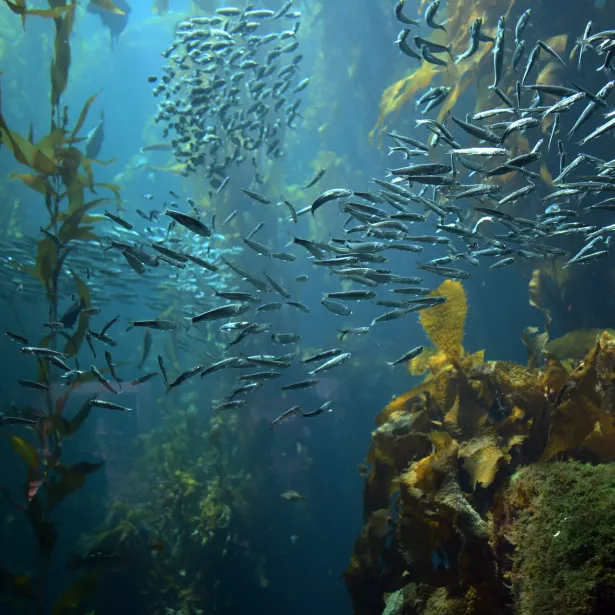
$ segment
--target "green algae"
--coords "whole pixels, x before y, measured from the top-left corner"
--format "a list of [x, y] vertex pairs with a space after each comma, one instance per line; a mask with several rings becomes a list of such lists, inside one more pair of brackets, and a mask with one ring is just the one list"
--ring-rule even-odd
[[592, 615], [615, 612], [615, 464], [592, 466], [574, 462], [530, 466], [523, 469], [511, 485], [510, 491], [514, 506], [521, 504], [510, 534], [514, 549], [511, 578], [519, 615]]

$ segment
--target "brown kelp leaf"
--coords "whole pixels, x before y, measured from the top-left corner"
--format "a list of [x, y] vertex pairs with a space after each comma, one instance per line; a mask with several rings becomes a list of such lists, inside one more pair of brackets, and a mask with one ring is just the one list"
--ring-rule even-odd
[[0, 115], [0, 134], [2, 142], [10, 150], [17, 162], [28, 166], [38, 173], [45, 175], [50, 175], [55, 172], [56, 166], [53, 160], [43, 153], [36, 145], [32, 145], [28, 140], [17, 133], [9, 129]]
[[600, 410], [598, 418], [591, 432], [583, 442], [582, 447], [584, 451], [588, 451], [594, 458], [595, 462], [602, 463], [611, 463], [615, 461], [615, 429], [614, 418], [610, 413]]
[[52, 615], [68, 615], [74, 612], [74, 609], [81, 606], [93, 596], [98, 589], [100, 580], [98, 575], [93, 574], [80, 579], [76, 581], [63, 592], [56, 601], [53, 607]]
[[53, 190], [44, 176], [33, 174], [21, 174], [11, 173], [10, 177], [14, 179], [20, 179], [25, 185], [42, 194], [53, 193]]
[[545, 318], [545, 327], [547, 332], [549, 331], [549, 327], [552, 319], [551, 314], [544, 304], [543, 290], [544, 284], [544, 274], [540, 268], [536, 268], [533, 272], [529, 285], [529, 304], [542, 312]]
[[[580, 360], [584, 358], [590, 350], [594, 348], [598, 339], [604, 331], [604, 329], [578, 329], [567, 333], [563, 336], [552, 340], [547, 344], [547, 348], [548, 352], [561, 359], [573, 359]], [[614, 337], [615, 329], [608, 329], [607, 332]]]
[[552, 410], [549, 436], [547, 444], [541, 456], [540, 461], [547, 461], [559, 453], [573, 450], [579, 447], [592, 432], [595, 424], [600, 415], [600, 410], [588, 397], [582, 397], [565, 401]]
[[61, 96], [64, 92], [68, 83], [70, 65], [71, 61], [70, 38], [74, 21], [74, 12], [63, 16], [55, 20], [56, 32], [54, 47], [54, 57], [52, 61], [50, 70], [51, 82], [51, 104], [53, 108], [58, 107]]
[[[46, 490], [49, 506], [53, 507], [63, 500], [66, 496], [82, 487], [85, 483], [86, 476], [95, 472], [102, 467], [104, 461], [96, 463], [81, 462], [74, 466], [70, 467], [61, 464], [57, 464], [54, 468], [54, 474], [47, 478], [46, 486]], [[57, 474], [59, 478], [55, 476]]]
[[122, 15], [126, 15], [125, 11], [122, 10], [117, 7], [112, 0], [90, 0], [91, 4], [98, 6], [111, 12], [115, 14]]
[[528, 351], [528, 357], [527, 368], [532, 369], [536, 368], [540, 365], [548, 340], [548, 332], [539, 333], [539, 329], [536, 327], [526, 327], [522, 334], [522, 340]]
[[374, 446], [373, 460], [391, 465], [401, 472], [405, 470], [409, 462], [422, 458], [430, 454], [432, 447], [428, 434], [432, 428], [431, 420], [425, 409], [421, 408], [417, 411], [393, 414], [389, 420], [371, 433]]
[[69, 426], [68, 430], [66, 434], [68, 436], [74, 435], [81, 427], [89, 415], [92, 407], [90, 403], [94, 397], [92, 397], [84, 402], [79, 411], [75, 415], [69, 422]]
[[52, 552], [57, 540], [57, 531], [54, 523], [45, 520], [44, 515], [43, 506], [41, 500], [41, 490], [28, 502], [26, 512], [35, 535], [40, 551], [47, 559], [51, 558]]
[[446, 297], [447, 301], [420, 313], [420, 321], [425, 331], [435, 346], [446, 354], [450, 361], [458, 363], [462, 355], [462, 342], [467, 310], [466, 296], [463, 286], [459, 281], [446, 280], [436, 289], [428, 297]]
[[[78, 324], [75, 331], [68, 341], [64, 349], [64, 353], [68, 357], [76, 356], [84, 340], [89, 327], [89, 316], [82, 311], [79, 315]], [[87, 285], [75, 272], [71, 270], [71, 274], [75, 282], [77, 294], [79, 298], [87, 309], [91, 304], [91, 298], [89, 289]]]
[[444, 352], [436, 348], [428, 348], [408, 363], [408, 369], [410, 374], [416, 376], [423, 375], [430, 370], [436, 374], [443, 367], [449, 364], [448, 358]]
[[75, 5], [64, 6], [47, 9], [27, 9], [26, 0], [5, 0], [5, 2], [11, 11], [21, 16], [23, 25], [25, 26], [25, 19], [26, 15], [31, 15], [55, 19], [61, 17], [66, 12], [75, 8]]
[[546, 392], [548, 394], [558, 394], [568, 382], [570, 375], [567, 369], [554, 357], [548, 354], [544, 371], [540, 378], [540, 384]]
[[115, 196], [117, 208], [120, 209], [122, 203], [120, 191], [120, 186], [114, 184], [102, 183], [97, 183], [93, 185], [96, 188], [101, 187], [109, 190], [113, 192]]
[[100, 93], [100, 91], [89, 98], [88, 98], [82, 110], [70, 136], [70, 140], [73, 141], [77, 138], [78, 134], [82, 127], [87, 117], [87, 115], [93, 103], [96, 99]]
[[372, 513], [367, 520], [355, 544], [355, 555], [363, 567], [376, 570], [378, 567], [379, 560], [385, 550], [387, 538], [391, 532], [391, 512], [387, 509], [381, 509]]
[[423, 394], [431, 389], [431, 382], [427, 381], [415, 387], [408, 392], [393, 399], [376, 417], [375, 423], [379, 426], [383, 424], [395, 413], [409, 412], [418, 404], [423, 404]]
[[13, 449], [26, 463], [29, 469], [36, 473], [39, 468], [39, 459], [36, 447], [28, 441], [16, 435], [10, 434], [6, 434], [10, 441]]
[[53, 274], [57, 256], [57, 249], [53, 242], [45, 236], [39, 243], [37, 252], [36, 265], [37, 274], [47, 293], [47, 297], [51, 298], [53, 290]]
[[401, 476], [401, 484], [407, 488], [417, 489], [424, 493], [430, 493], [436, 491], [440, 486], [445, 476], [450, 473], [458, 458], [458, 444], [447, 432], [433, 432], [429, 435], [433, 445], [433, 453], [426, 457], [412, 464], [406, 473]]
[[459, 455], [464, 470], [469, 476], [472, 489], [476, 489], [477, 484], [486, 489], [494, 480], [498, 470], [502, 464], [510, 461], [510, 456], [501, 446], [496, 435], [493, 433], [482, 437], [474, 438], [460, 446]]

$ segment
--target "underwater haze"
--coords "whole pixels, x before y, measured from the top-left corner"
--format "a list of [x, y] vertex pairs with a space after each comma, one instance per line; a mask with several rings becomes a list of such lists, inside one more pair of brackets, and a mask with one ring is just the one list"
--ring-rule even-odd
[[554, 0], [521, 3], [510, 0], [270, 0], [246, 4], [206, 0], [5, 0], [0, 3], [0, 333], [0, 613], [182, 615], [249, 613], [368, 615], [607, 613], [615, 607], [613, 513], [615, 310], [613, 250], [615, 162], [612, 158], [615, 37], [612, 0], [564, 8]]

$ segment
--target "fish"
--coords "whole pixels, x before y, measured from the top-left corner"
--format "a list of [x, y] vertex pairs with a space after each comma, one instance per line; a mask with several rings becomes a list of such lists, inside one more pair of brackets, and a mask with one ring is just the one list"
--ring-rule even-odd
[[352, 310], [347, 306], [339, 302], [330, 299], [326, 297], [321, 299], [321, 303], [326, 309], [335, 314], [344, 316], [348, 316], [352, 314]]
[[215, 413], [228, 410], [235, 409], [248, 405], [246, 400], [230, 400], [224, 402], [212, 405], [212, 413], [216, 414]]
[[406, 0], [397, 0], [394, 11], [396, 17], [399, 22], [409, 25], [414, 25], [418, 26], [419, 22], [408, 17], [404, 12], [404, 6]]
[[35, 381], [24, 379], [19, 379], [18, 382], [19, 385], [25, 388], [29, 388], [39, 390], [46, 391], [50, 391], [50, 386], [46, 384]]
[[433, 29], [440, 29], [446, 32], [445, 24], [446, 22], [440, 24], [440, 23], [435, 22], [435, 17], [440, 5], [440, 0], [435, 0], [429, 4], [425, 12], [425, 22], [427, 26]]
[[270, 428], [274, 428], [281, 423], [298, 414], [301, 408], [301, 405], [295, 405], [289, 409], [284, 412], [272, 421], [269, 424]]
[[110, 372], [113, 378], [117, 384], [121, 392], [122, 386], [121, 384], [122, 380], [118, 378], [115, 370], [115, 366], [112, 360], [112, 357], [109, 351], [105, 351], [105, 358]]
[[211, 237], [212, 233], [211, 229], [197, 218], [184, 214], [181, 212], [167, 209], [164, 213], [171, 218], [194, 233], [203, 237], [207, 238]]
[[340, 354], [333, 357], [309, 372], [310, 375], [315, 375], [324, 371], [326, 371], [343, 363], [350, 359], [352, 355], [349, 351], [344, 353]]
[[291, 490], [283, 493], [281, 495], [282, 498], [288, 501], [302, 501], [306, 498], [296, 491]]
[[72, 328], [77, 321], [81, 312], [84, 311], [85, 305], [85, 301], [83, 297], [68, 308], [65, 313], [61, 316], [60, 321], [64, 328]]
[[388, 365], [393, 366], [399, 365], [399, 364], [408, 362], [418, 356], [423, 352], [424, 348], [423, 346], [417, 346], [403, 355], [399, 358], [391, 362], [387, 362]]
[[522, 35], [529, 22], [532, 12], [532, 8], [525, 10], [519, 18], [515, 26], [515, 44], [518, 45], [521, 40]]
[[142, 384], [148, 381], [161, 374], [163, 373], [160, 370], [158, 371], [151, 372], [131, 381], [130, 384], [133, 386], [137, 386]]
[[135, 327], [142, 327], [150, 329], [161, 330], [163, 331], [174, 330], [178, 327], [177, 323], [173, 321], [161, 319], [156, 320], [141, 320], [135, 321], [131, 320], [127, 331]]
[[104, 212], [104, 216], [108, 218], [117, 224], [128, 230], [132, 230], [134, 228], [132, 224], [119, 216], [112, 214], [106, 210]]
[[299, 412], [303, 418], [312, 418], [317, 416], [325, 412], [332, 412], [333, 410], [332, 406], [333, 402], [329, 400], [325, 402], [319, 407], [315, 410], [308, 412], [304, 412], [299, 408]]
[[304, 190], [310, 188], [316, 184], [325, 174], [327, 169], [323, 168], [318, 170], [312, 179], [305, 185], [303, 187]]
[[98, 159], [104, 140], [104, 122], [105, 118], [104, 114], [104, 110], [101, 110], [100, 115], [100, 119], [98, 123], [88, 134], [86, 138], [84, 151], [86, 159], [93, 160]]
[[317, 379], [308, 379], [281, 386], [280, 390], [284, 391], [295, 390], [302, 390], [316, 386], [320, 381]]
[[468, 49], [464, 52], [456, 57], [455, 64], [459, 64], [462, 61], [474, 55], [478, 51], [480, 43], [480, 32], [482, 24], [482, 18], [477, 18], [472, 24], [469, 29], [470, 43]]
[[99, 382], [110, 392], [116, 395], [119, 395], [119, 392], [114, 389], [111, 385], [95, 366], [91, 366], [90, 371]]
[[168, 391], [179, 386], [189, 379], [193, 377], [198, 374], [202, 373], [205, 368], [203, 365], [198, 365], [187, 370], [181, 373], [172, 383], [168, 384]]
[[243, 192], [253, 200], [266, 205], [271, 204], [271, 201], [264, 196], [256, 192], [247, 189], [241, 188], [242, 192]]
[[313, 216], [317, 210], [325, 204], [331, 201], [349, 197], [353, 194], [351, 190], [340, 188], [328, 190], [320, 194], [314, 201], [311, 206], [311, 212]]
[[272, 334], [271, 339], [274, 343], [282, 345], [294, 344], [300, 341], [301, 337], [299, 334], [287, 333], [280, 333], [276, 334]]
[[192, 324], [214, 320], [225, 319], [239, 315], [249, 310], [249, 306], [242, 303], [231, 303], [223, 306], [211, 309], [189, 319]]
[[8, 330], [5, 330], [4, 335], [5, 335], [14, 342], [23, 346], [28, 346], [29, 344], [28, 339], [25, 337], [15, 333]]

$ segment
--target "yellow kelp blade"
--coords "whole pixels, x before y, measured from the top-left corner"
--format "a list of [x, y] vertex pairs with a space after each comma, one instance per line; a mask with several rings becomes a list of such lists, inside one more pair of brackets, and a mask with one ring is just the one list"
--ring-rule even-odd
[[446, 280], [428, 296], [433, 297], [446, 297], [447, 301], [428, 309], [421, 311], [420, 321], [426, 333], [437, 348], [446, 354], [451, 362], [458, 363], [462, 355], [462, 343], [467, 307], [465, 291], [460, 281]]

